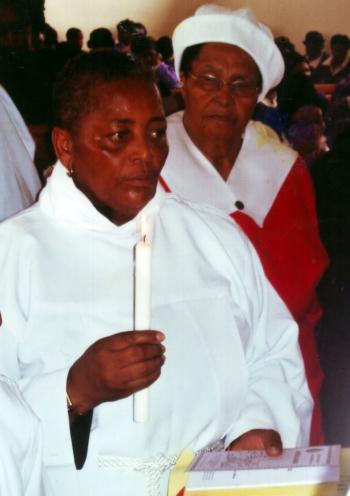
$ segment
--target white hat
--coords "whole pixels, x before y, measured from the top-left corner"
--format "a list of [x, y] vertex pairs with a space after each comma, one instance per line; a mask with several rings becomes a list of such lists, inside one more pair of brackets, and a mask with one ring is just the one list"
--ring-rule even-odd
[[239, 47], [248, 53], [256, 63], [261, 73], [262, 79], [262, 90], [259, 96], [259, 100], [263, 99], [267, 93], [281, 81], [284, 73], [284, 63], [280, 52], [274, 41], [272, 33], [268, 27], [258, 22], [250, 9], [239, 9], [234, 11], [214, 4], [207, 4], [198, 8], [193, 16], [186, 19], [177, 26], [173, 35], [173, 41], [176, 73], [180, 76], [180, 65], [183, 53], [186, 48], [197, 44], [211, 42], [219, 42], [231, 44]]

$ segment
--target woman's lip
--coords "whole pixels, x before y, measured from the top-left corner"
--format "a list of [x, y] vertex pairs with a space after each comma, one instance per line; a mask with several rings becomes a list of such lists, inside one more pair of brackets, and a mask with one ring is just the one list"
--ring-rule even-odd
[[122, 182], [125, 184], [131, 184], [139, 186], [145, 186], [154, 185], [158, 180], [158, 176], [156, 177], [150, 176], [152, 177], [139, 177], [125, 178]]
[[235, 119], [232, 117], [228, 115], [213, 114], [207, 116], [211, 119], [217, 120], [223, 122], [225, 122], [234, 123]]

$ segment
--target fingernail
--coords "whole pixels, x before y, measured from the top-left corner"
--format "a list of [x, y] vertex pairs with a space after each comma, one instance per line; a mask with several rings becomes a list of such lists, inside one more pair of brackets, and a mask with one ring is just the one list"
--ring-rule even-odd
[[271, 454], [273, 454], [278, 455], [281, 451], [280, 446], [276, 445], [270, 445], [270, 450]]
[[157, 332], [156, 335], [156, 339], [160, 342], [165, 340], [165, 335], [163, 333], [159, 332]]

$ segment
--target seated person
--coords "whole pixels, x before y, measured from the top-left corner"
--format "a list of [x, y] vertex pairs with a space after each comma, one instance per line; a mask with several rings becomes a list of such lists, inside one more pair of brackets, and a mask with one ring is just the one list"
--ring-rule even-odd
[[[55, 122], [53, 141], [59, 160], [36, 205], [0, 226], [1, 306], [4, 321], [0, 336], [0, 370], [18, 380], [28, 402], [42, 421], [44, 436], [44, 464], [51, 495], [98, 495], [111, 496], [117, 493], [126, 496], [153, 494], [165, 495], [169, 470], [185, 447], [195, 451], [212, 448], [219, 440], [228, 449], [265, 449], [270, 455], [278, 455], [282, 448], [308, 444], [312, 405], [298, 344], [297, 325], [265, 277], [256, 253], [233, 220], [212, 207], [192, 205], [157, 188], [159, 174], [168, 152], [164, 111], [151, 73], [125, 54], [112, 50], [85, 53], [67, 65], [57, 81], [54, 98]], [[132, 332], [133, 326], [133, 250], [140, 237], [140, 215], [148, 221], [152, 251], [152, 330]], [[132, 394], [150, 385], [150, 418], [145, 424], [134, 423]]]
[[306, 105], [299, 108], [294, 112], [289, 121], [289, 124], [286, 130], [286, 136], [290, 144], [303, 158], [309, 169], [315, 164], [328, 149], [325, 133], [325, 123], [322, 111], [319, 107], [312, 105]]
[[338, 136], [342, 136], [343, 132], [349, 130], [350, 116], [350, 74], [348, 78], [344, 79], [336, 85], [330, 99], [329, 106], [326, 115], [326, 121], [327, 123], [326, 132], [328, 140], [332, 148]]
[[305, 47], [305, 52], [304, 59], [307, 66], [308, 74], [311, 78], [314, 72], [329, 56], [324, 50], [324, 38], [322, 34], [317, 31], [309, 31], [306, 35], [303, 43]]
[[139, 60], [139, 62], [147, 65], [153, 69], [156, 75], [160, 92], [163, 97], [169, 96], [173, 90], [179, 87], [179, 82], [176, 76], [175, 71], [170, 68], [166, 63], [162, 61], [161, 54], [156, 49], [156, 42], [150, 37], [139, 37], [132, 40], [131, 46], [133, 55]]
[[78, 28], [73, 27], [68, 29], [66, 33], [66, 37], [67, 43], [74, 47], [77, 51], [81, 51], [83, 46], [83, 41], [84, 39], [82, 31]]
[[173, 83], [172, 88], [180, 88], [180, 83], [177, 77], [174, 64], [174, 58], [172, 42], [171, 38], [167, 36], [161, 36], [156, 42], [156, 48], [157, 52], [161, 55], [161, 59], [170, 72]]
[[6, 496], [43, 496], [41, 481], [42, 468], [41, 435], [38, 421], [20, 393], [15, 383], [4, 376], [0, 376], [0, 458], [0, 494]]
[[96, 49], [107, 48], [114, 48], [114, 40], [111, 31], [106, 28], [102, 27], [93, 30], [90, 34], [87, 44], [90, 50]]
[[347, 35], [337, 34], [330, 39], [331, 52], [332, 56], [327, 59], [313, 73], [312, 79], [315, 84], [336, 84], [345, 78], [348, 78], [350, 74], [350, 60], [348, 54], [350, 46], [350, 40]]
[[131, 43], [135, 38], [147, 36], [147, 31], [145, 27], [142, 23], [135, 22], [129, 19], [125, 19], [121, 21], [116, 25], [118, 41], [115, 47], [118, 51], [123, 53], [127, 52], [131, 52]]

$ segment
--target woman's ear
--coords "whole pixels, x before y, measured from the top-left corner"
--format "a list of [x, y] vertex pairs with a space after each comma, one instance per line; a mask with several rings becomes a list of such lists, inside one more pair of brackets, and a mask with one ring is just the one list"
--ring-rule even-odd
[[70, 133], [66, 130], [58, 127], [54, 127], [52, 131], [52, 142], [58, 159], [68, 170], [72, 169], [73, 156], [72, 152], [73, 148], [73, 145]]

